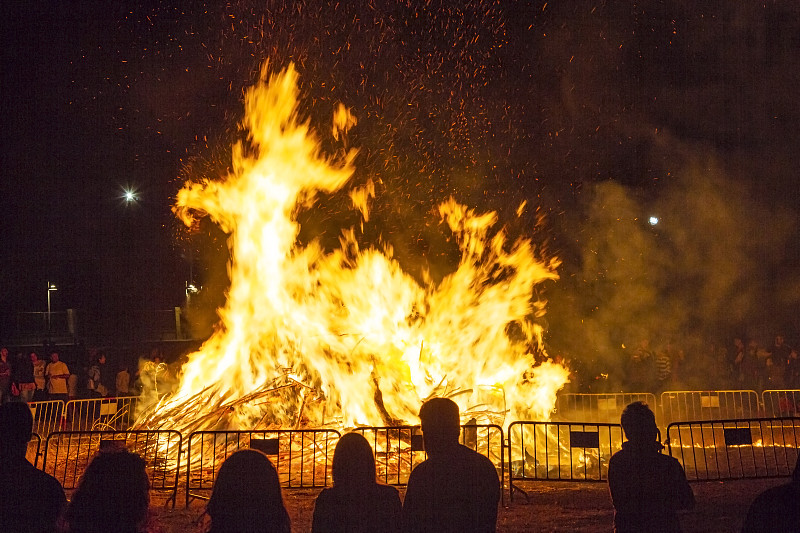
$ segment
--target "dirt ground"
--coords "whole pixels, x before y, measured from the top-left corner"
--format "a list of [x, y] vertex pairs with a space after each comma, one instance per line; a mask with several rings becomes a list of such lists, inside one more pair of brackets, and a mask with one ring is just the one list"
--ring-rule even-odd
[[[613, 512], [606, 485], [602, 483], [537, 482], [525, 486], [529, 499], [517, 494], [513, 502], [509, 501], [507, 489], [504, 494], [505, 501], [499, 512], [498, 533], [532, 532], [611, 532]], [[715, 533], [738, 532], [751, 502], [758, 493], [769, 487], [789, 482], [785, 479], [692, 483], [697, 503], [695, 510], [682, 514], [681, 523], [685, 532], [711, 532]], [[163, 499], [155, 497], [152, 508], [154, 517], [166, 533], [203, 533], [206, 529], [203, 513], [204, 502], [196, 500], [185, 510], [179, 497], [175, 510], [162, 506]], [[292, 520], [292, 532], [305, 533], [310, 531], [314, 500], [320, 490], [284, 490], [284, 498]]]

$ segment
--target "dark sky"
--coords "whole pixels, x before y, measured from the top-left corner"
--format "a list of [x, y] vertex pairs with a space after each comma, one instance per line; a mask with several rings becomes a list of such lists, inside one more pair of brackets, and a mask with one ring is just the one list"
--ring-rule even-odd
[[[707, 297], [729, 301], [748, 279], [730, 278], [721, 289], [706, 275], [687, 276], [674, 265], [699, 270], [697, 261], [685, 261], [685, 249], [701, 254], [711, 246], [691, 237], [705, 231], [718, 236], [719, 252], [698, 261], [704, 266], [743, 253], [761, 268], [736, 258], [735, 268], [759, 287], [743, 305], [747, 310], [726, 318], [724, 326], [760, 321], [778, 312], [782, 327], [796, 328], [798, 280], [796, 171], [800, 110], [796, 90], [800, 68], [800, 9], [794, 1], [624, 1], [310, 2], [277, 1], [88, 3], [6, 2], [2, 8], [2, 267], [0, 290], [3, 315], [46, 309], [46, 281], [59, 284], [53, 308], [79, 308], [89, 323], [125, 308], [163, 309], [182, 304], [190, 254], [201, 264], [211, 237], [188, 242], [169, 211], [182, 179], [213, 176], [226, 169], [243, 93], [266, 58], [278, 68], [293, 60], [298, 66], [308, 115], [318, 124], [340, 100], [360, 119], [352, 143], [360, 148], [356, 184], [371, 176], [380, 182], [374, 238], [391, 242], [412, 271], [422, 256], [435, 267], [441, 228], [426, 221], [434, 204], [452, 195], [469, 204], [499, 211], [506, 221], [523, 198], [538, 208], [515, 229], [547, 244], [547, 252], [564, 258], [562, 290], [554, 292], [554, 321], [610, 301], [603, 279], [625, 286], [647, 284], [615, 269], [620, 257], [606, 260], [587, 278], [587, 252], [597, 256], [595, 243], [611, 234], [597, 224], [600, 210], [609, 221], [658, 207], [671, 212], [673, 228], [662, 230], [661, 243], [675, 255], [641, 267], [670, 272], [653, 283], [663, 292], [688, 283], [709, 291]], [[704, 205], [735, 206], [746, 223], [706, 219], [680, 211], [695, 195], [692, 183], [702, 188]], [[342, 199], [332, 198], [328, 213], [308, 228], [329, 225]], [[129, 206], [119, 198], [124, 187], [136, 188], [140, 201]], [[114, 322], [94, 329], [96, 335], [113, 335]], [[623, 252], [648, 256], [645, 249]]]

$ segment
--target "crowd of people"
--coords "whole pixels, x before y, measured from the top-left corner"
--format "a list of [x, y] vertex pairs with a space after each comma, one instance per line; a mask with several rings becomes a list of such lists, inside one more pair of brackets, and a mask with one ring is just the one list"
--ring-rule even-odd
[[139, 394], [144, 384], [162, 394], [167, 392], [174, 384], [174, 370], [164, 362], [160, 351], [155, 347], [147, 357], [142, 356], [134, 362], [119, 358], [113, 361], [104, 350], [91, 349], [82, 357], [76, 359], [68, 365], [61, 357], [61, 353], [56, 349], [49, 349], [47, 360], [42, 358], [34, 349], [27, 353], [20, 351], [13, 358], [5, 346], [0, 351], [0, 404], [12, 401], [30, 402], [34, 401], [87, 399], [105, 397], [119, 397]]
[[[422, 405], [419, 413], [427, 459], [412, 470], [403, 502], [397, 489], [377, 482], [374, 454], [367, 440], [359, 433], [344, 434], [335, 448], [332, 464], [333, 486], [318, 493], [313, 512], [312, 533], [410, 532], [451, 533], [483, 533], [496, 531], [501, 485], [495, 466], [488, 458], [459, 443], [460, 422], [458, 405], [447, 398], [433, 398]], [[91, 461], [69, 503], [58, 480], [34, 467], [25, 457], [33, 422], [30, 410], [21, 401], [0, 405], [0, 523], [4, 531], [27, 533], [158, 533], [162, 530], [149, 512], [149, 482], [144, 459], [124, 449], [99, 452]], [[644, 402], [635, 402], [627, 406], [620, 417], [626, 440], [609, 461], [608, 484], [614, 511], [613, 530], [618, 533], [653, 531], [681, 532], [678, 512], [694, 507], [694, 495], [679, 461], [661, 452], [655, 416]], [[220, 467], [206, 509], [209, 533], [291, 533], [291, 521], [283, 500], [278, 472], [266, 454], [255, 449], [240, 449], [225, 459]], [[757, 497], [749, 508], [742, 532], [800, 531], [800, 455], [790, 483], [772, 488]]]
[[646, 338], [631, 346], [624, 346], [622, 352], [611, 361], [600, 359], [592, 361], [568, 360], [567, 365], [573, 372], [569, 389], [573, 393], [646, 392], [658, 394], [667, 390], [753, 390], [759, 393], [765, 390], [800, 389], [800, 361], [797, 350], [788, 344], [783, 335], [777, 334], [771, 343], [760, 343], [754, 338], [734, 337], [728, 342], [683, 342], [670, 338], [656, 341]]
[[[459, 443], [460, 421], [458, 406], [449, 399], [435, 398], [425, 402], [420, 411], [420, 420], [428, 458], [412, 471], [403, 503], [396, 488], [378, 483], [372, 448], [360, 433], [348, 433], [340, 439], [335, 449], [332, 467], [333, 486], [320, 492], [314, 506], [312, 533], [355, 532], [495, 532], [501, 487], [498, 474], [491, 460]], [[4, 530], [26, 533], [60, 532], [67, 533], [154, 533], [159, 527], [149, 516], [149, 483], [143, 458], [126, 450], [101, 451], [91, 460], [68, 504], [58, 480], [30, 465], [24, 455], [32, 433], [32, 415], [25, 403], [13, 402], [0, 406], [0, 520]], [[242, 449], [229, 456], [219, 468], [206, 511], [210, 521], [208, 533], [290, 533], [290, 517], [284, 505], [277, 471], [267, 455], [254, 449]]]

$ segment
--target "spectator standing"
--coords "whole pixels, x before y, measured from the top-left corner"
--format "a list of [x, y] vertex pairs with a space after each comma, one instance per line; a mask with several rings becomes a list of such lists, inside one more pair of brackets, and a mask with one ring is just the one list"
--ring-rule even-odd
[[611, 498], [615, 509], [613, 530], [617, 533], [636, 533], [649, 531], [670, 532], [681, 532], [677, 511], [692, 508], [694, 504], [694, 496], [681, 465], [676, 459], [661, 453], [662, 446], [658, 441], [658, 430], [653, 412], [644, 402], [634, 402], [625, 408], [621, 416], [621, 424], [627, 440], [609, 461], [608, 480]]
[[36, 387], [33, 371], [33, 364], [29, 357], [26, 357], [24, 353], [20, 352], [17, 356], [13, 369], [14, 377], [14, 382], [18, 391], [19, 396], [19, 400], [27, 403], [32, 401]]
[[443, 398], [434, 398], [425, 402], [420, 409], [420, 415], [424, 444], [428, 457], [411, 472], [402, 511], [402, 531], [409, 533], [425, 532], [436, 533], [480, 533], [496, 531], [497, 509], [500, 497], [500, 484], [496, 469], [490, 460], [458, 442], [460, 431], [459, 407], [451, 400]]
[[66, 364], [59, 360], [59, 352], [53, 351], [50, 355], [51, 362], [47, 366], [45, 370], [45, 376], [48, 382], [47, 384], [49, 397], [52, 400], [60, 400], [66, 402], [68, 401], [68, 386], [67, 381], [70, 375], [69, 370]]
[[667, 389], [672, 375], [672, 345], [668, 342], [666, 346], [659, 349], [655, 357], [656, 379], [656, 394], [660, 393]]
[[628, 362], [627, 371], [627, 380], [631, 392], [647, 392], [651, 391], [653, 379], [653, 373], [654, 357], [650, 347], [650, 343], [649, 339], [643, 339], [637, 348], [633, 352]]
[[109, 396], [115, 389], [115, 375], [111, 366], [107, 361], [107, 357], [105, 353], [101, 353], [98, 359], [100, 382], [99, 392], [103, 396]]
[[32, 435], [33, 420], [30, 408], [26, 404], [15, 402], [0, 406], [0, 486], [0, 528], [4, 531], [19, 533], [48, 533], [55, 532], [57, 519], [66, 502], [64, 491], [56, 479], [33, 466], [25, 457], [28, 443]]
[[99, 364], [95, 361], [87, 370], [87, 376], [86, 380], [87, 384], [87, 389], [91, 397], [98, 397], [103, 395], [99, 393], [100, 381], [100, 373]]
[[11, 392], [11, 363], [9, 359], [9, 353], [7, 347], [2, 347], [0, 350], [0, 404], [8, 402], [10, 400]]
[[148, 531], [149, 481], [145, 468], [145, 461], [138, 455], [125, 450], [102, 452], [95, 456], [87, 468], [65, 513], [66, 533], [144, 533]]
[[396, 488], [376, 483], [376, 470], [372, 448], [365, 438], [357, 433], [346, 433], [339, 441], [334, 452], [332, 468], [333, 487], [323, 490], [316, 499], [313, 516], [312, 533], [398, 533], [400, 529], [401, 502]]
[[120, 369], [115, 378], [115, 388], [117, 396], [126, 396], [130, 395], [130, 374], [128, 371], [127, 366], [123, 365]]
[[[735, 363], [738, 369], [738, 378], [739, 386], [745, 389], [757, 391], [759, 388], [760, 372], [758, 354], [758, 346], [756, 341], [752, 340], [740, 349], [737, 343], [737, 353]], [[735, 339], [740, 342], [740, 339]]]
[[46, 383], [45, 374], [45, 370], [46, 364], [44, 360], [40, 359], [35, 351], [30, 352], [30, 358], [33, 368], [34, 381], [36, 385], [36, 389], [34, 393], [34, 401], [42, 401], [46, 399], [45, 387]]
[[266, 455], [259, 451], [251, 449], [246, 449], [235, 452], [225, 460], [219, 470], [207, 507], [207, 513], [211, 519], [211, 526], [207, 533], [290, 533], [291, 529], [289, 515], [284, 506], [277, 471]]

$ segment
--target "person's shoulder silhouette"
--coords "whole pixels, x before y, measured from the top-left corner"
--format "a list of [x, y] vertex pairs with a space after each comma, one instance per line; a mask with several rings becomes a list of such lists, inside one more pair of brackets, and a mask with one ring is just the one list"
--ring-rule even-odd
[[149, 504], [149, 480], [145, 469], [146, 463], [139, 455], [125, 450], [101, 452], [92, 459], [83, 475], [66, 511], [65, 518], [69, 533], [98, 533], [112, 531], [119, 533], [141, 533], [147, 524]]
[[411, 473], [402, 510], [402, 531], [407, 532], [460, 532], [492, 532], [496, 530], [497, 510], [500, 497], [500, 483], [496, 468], [488, 458], [459, 443], [460, 421], [458, 406], [451, 400], [443, 398], [434, 398], [424, 403], [420, 410], [420, 417], [424, 443], [428, 458], [417, 466]]
[[758, 495], [749, 507], [741, 533], [800, 532], [800, 455], [798, 455], [791, 482], [786, 484], [768, 489]]
[[290, 533], [290, 519], [283, 502], [281, 489], [277, 471], [267, 456], [256, 449], [243, 449], [235, 452], [226, 459], [220, 468], [206, 509], [211, 521], [210, 533]]
[[348, 433], [341, 437], [335, 449], [332, 467], [333, 487], [323, 490], [316, 499], [311, 533], [391, 533], [399, 531], [401, 504], [398, 491], [393, 487], [377, 483], [375, 463], [372, 449], [368, 442], [360, 433]]
[[23, 402], [13, 402], [0, 405], [0, 476], [0, 526], [3, 531], [12, 531], [22, 533], [42, 533], [55, 531], [58, 517], [66, 502], [64, 491], [58, 481], [51, 476], [35, 468], [25, 457], [28, 443], [32, 435], [33, 419], [29, 406]]
[[612, 456], [609, 462], [608, 481], [612, 502], [615, 509], [614, 526], [616, 533], [651, 531], [676, 532], [681, 530], [676, 511], [694, 507], [694, 496], [680, 463], [674, 458], [660, 453], [663, 447], [658, 441], [658, 429], [653, 412], [644, 402], [635, 402], [625, 407], [621, 416], [621, 424], [627, 440], [619, 451]]

